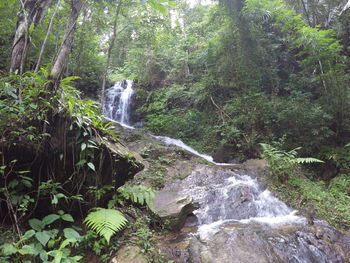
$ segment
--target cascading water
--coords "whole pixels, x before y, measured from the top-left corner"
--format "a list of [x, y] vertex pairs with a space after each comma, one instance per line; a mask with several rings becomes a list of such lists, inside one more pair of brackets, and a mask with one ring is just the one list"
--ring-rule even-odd
[[105, 117], [109, 119], [117, 122], [125, 126], [131, 127], [130, 120], [130, 110], [131, 98], [134, 92], [132, 88], [133, 80], [126, 80], [124, 81], [116, 82], [112, 87], [106, 90], [104, 106], [103, 110]]
[[[323, 241], [313, 232], [314, 226], [310, 227], [307, 223], [305, 218], [299, 216], [283, 202], [274, 197], [270, 191], [247, 173], [240, 171], [234, 171], [224, 166], [229, 164], [215, 163], [212, 157], [198, 152], [180, 140], [162, 136], [151, 136], [167, 145], [175, 145], [216, 165], [212, 166], [203, 165], [199, 168], [194, 170], [188, 177], [180, 181], [176, 181], [164, 187], [163, 191], [176, 191], [180, 195], [190, 196], [198, 203], [200, 208], [193, 212], [197, 219], [195, 232], [185, 236], [184, 240], [190, 240], [190, 247], [186, 250], [190, 255], [185, 259], [175, 260], [176, 263], [186, 263], [190, 262], [197, 263], [261, 263], [287, 262], [296, 263], [323, 263], [344, 262], [343, 257], [339, 255], [329, 241]], [[133, 91], [132, 87], [133, 81], [127, 80], [121, 82], [117, 82], [114, 86], [107, 90], [105, 96], [104, 113], [106, 118], [117, 122], [127, 128], [133, 129], [130, 122], [130, 108]], [[330, 227], [319, 221], [317, 227], [327, 232]]]
[[191, 196], [195, 202], [199, 204], [199, 209], [194, 211], [197, 221], [194, 225], [192, 219], [189, 226], [196, 225], [196, 230], [178, 240], [181, 246], [187, 240], [189, 247], [186, 253], [190, 252], [188, 257], [174, 262], [179, 263], [191, 262], [196, 263], [273, 263], [277, 262], [306, 263], [326, 263], [345, 262], [328, 240], [322, 240], [313, 232], [315, 228], [326, 232], [331, 228], [320, 221], [315, 221], [313, 226], [309, 226], [306, 219], [298, 215], [284, 203], [278, 199], [262, 184], [242, 170], [233, 171], [224, 167], [212, 166], [201, 166], [196, 169], [186, 178], [180, 181], [176, 181], [165, 186], [164, 191], [174, 191], [180, 196]]

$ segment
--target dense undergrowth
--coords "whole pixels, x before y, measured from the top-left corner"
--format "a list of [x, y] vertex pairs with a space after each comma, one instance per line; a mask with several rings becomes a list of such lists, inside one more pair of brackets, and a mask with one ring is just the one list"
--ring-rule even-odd
[[301, 169], [301, 163], [318, 163], [321, 161], [313, 158], [298, 158], [297, 155], [298, 148], [288, 152], [279, 149], [270, 145], [262, 144], [264, 150], [261, 156], [267, 161], [269, 168], [270, 178], [273, 186], [273, 190], [280, 194], [282, 199], [287, 201], [292, 206], [302, 210], [312, 223], [314, 219], [322, 218], [339, 229], [350, 230], [350, 176], [347, 174], [339, 174], [327, 183], [319, 180], [315, 180], [315, 173]]
[[[103, 118], [96, 102], [89, 100], [81, 100], [78, 92], [71, 84], [75, 77], [69, 77], [62, 80], [58, 90], [49, 90], [47, 85], [49, 82], [47, 72], [43, 69], [38, 73], [27, 72], [23, 75], [9, 75], [0, 79], [0, 128], [1, 132], [0, 199], [1, 218], [2, 224], [1, 233], [0, 262], [80, 262], [84, 256], [96, 256], [107, 262], [114, 249], [126, 243], [126, 239], [116, 242], [114, 235], [124, 229], [131, 236], [134, 243], [148, 242], [152, 232], [149, 228], [150, 223], [136, 220], [141, 212], [147, 219], [147, 207], [155, 194], [152, 189], [140, 186], [121, 186], [142, 168], [142, 164], [130, 153], [120, 150], [110, 144], [119, 145], [116, 135]], [[149, 244], [144, 244], [144, 254], [150, 252]], [[132, 208], [131, 203], [136, 203], [138, 207]], [[94, 251], [87, 255], [85, 251]]]

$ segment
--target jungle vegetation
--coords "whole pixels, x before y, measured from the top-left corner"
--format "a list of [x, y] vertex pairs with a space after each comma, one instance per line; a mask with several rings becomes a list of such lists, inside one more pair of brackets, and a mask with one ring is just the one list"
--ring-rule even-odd
[[[118, 231], [128, 226], [128, 221], [140, 216], [131, 203], [146, 210], [154, 191], [148, 187], [124, 186], [128, 174], [134, 174], [143, 168], [132, 155], [115, 156], [107, 141], [117, 142], [117, 136], [102, 116], [100, 108], [105, 89], [118, 80], [135, 79], [137, 92], [135, 118], [144, 123], [144, 128], [154, 133], [181, 139], [198, 150], [211, 154], [219, 161], [243, 161], [250, 158], [264, 157], [270, 165], [277, 188], [288, 198], [302, 202], [314, 202], [316, 212], [336, 226], [349, 229], [350, 171], [350, 102], [349, 95], [350, 19], [349, 2], [342, 0], [222, 0], [204, 3], [200, 1], [144, 0], [0, 0], [0, 206], [2, 225], [0, 262], [80, 262], [82, 250], [92, 250], [107, 262], [111, 237]], [[139, 235], [137, 242], [153, 235], [149, 226], [151, 219], [146, 216], [135, 224]], [[311, 160], [305, 167], [307, 171], [300, 176], [301, 160]], [[106, 176], [117, 172], [123, 176], [105, 181]], [[146, 241], [142, 241], [146, 253], [152, 253], [152, 249]], [[318, 159], [296, 159], [297, 151], [301, 158], [311, 156]], [[83, 222], [92, 229], [82, 231]], [[104, 220], [106, 213], [114, 220]], [[105, 162], [116, 164], [106, 168]]]

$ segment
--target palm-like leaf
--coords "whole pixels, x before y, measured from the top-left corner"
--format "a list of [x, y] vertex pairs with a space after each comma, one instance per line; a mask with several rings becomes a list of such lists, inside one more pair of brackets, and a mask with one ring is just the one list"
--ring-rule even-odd
[[122, 229], [126, 224], [127, 220], [122, 213], [117, 210], [113, 209], [96, 208], [96, 211], [90, 212], [85, 219], [84, 222], [88, 227], [94, 231], [99, 235], [103, 236], [109, 244], [110, 239], [114, 234]]

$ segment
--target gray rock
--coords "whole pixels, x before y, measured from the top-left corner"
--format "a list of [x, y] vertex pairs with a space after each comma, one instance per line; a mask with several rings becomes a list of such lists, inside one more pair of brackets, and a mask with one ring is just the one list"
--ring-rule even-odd
[[141, 249], [137, 246], [126, 246], [120, 249], [119, 249], [116, 255], [116, 256], [111, 259], [110, 263], [145, 263], [149, 262], [147, 259], [147, 257], [141, 253]]
[[163, 220], [167, 223], [167, 227], [172, 230], [177, 230], [181, 228], [184, 224], [188, 215], [190, 215], [194, 210], [198, 208], [198, 205], [194, 203], [192, 197], [188, 196], [180, 195], [176, 192], [170, 191], [160, 191], [157, 192], [152, 205], [151, 210]]

